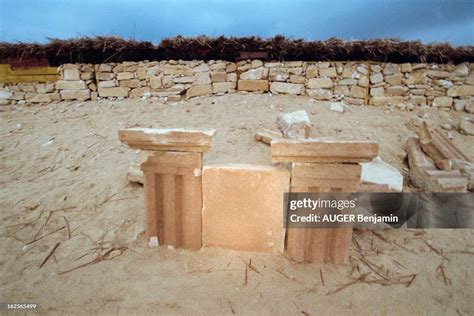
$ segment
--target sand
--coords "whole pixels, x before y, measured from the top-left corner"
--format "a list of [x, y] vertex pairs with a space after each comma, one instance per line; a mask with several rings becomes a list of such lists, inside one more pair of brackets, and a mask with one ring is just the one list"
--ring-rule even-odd
[[[125, 127], [210, 127], [218, 130], [214, 152], [205, 155], [205, 164], [236, 163], [270, 164], [270, 148], [253, 140], [257, 128], [276, 129], [276, 118], [279, 113], [305, 109], [314, 123], [312, 137], [331, 136], [342, 139], [366, 139], [379, 142], [382, 159], [400, 170], [405, 177], [406, 190], [415, 190], [408, 181], [404, 147], [407, 138], [415, 134], [412, 121], [417, 120], [419, 110], [408, 112], [371, 107], [351, 107], [343, 114], [330, 111], [326, 102], [313, 102], [307, 97], [232, 94], [163, 104], [156, 100], [139, 100], [79, 102], [29, 106], [21, 105], [0, 108], [0, 244], [2, 251], [0, 262], [0, 302], [20, 302], [39, 303], [41, 311], [77, 314], [96, 313], [150, 313], [275, 314], [366, 313], [411, 314], [472, 314], [474, 310], [474, 239], [472, 230], [404, 230], [355, 232], [348, 266], [295, 264], [283, 256], [213, 249], [191, 252], [165, 248], [151, 249], [145, 248], [143, 187], [127, 182], [126, 173], [129, 163], [139, 159], [139, 153], [118, 142], [117, 129]], [[474, 118], [471, 114], [428, 109], [427, 121], [440, 125], [450, 117], [455, 125], [464, 117]], [[469, 156], [474, 157], [474, 137], [461, 135], [453, 129], [453, 139]], [[58, 242], [56, 250], [40, 269], [42, 263]]]

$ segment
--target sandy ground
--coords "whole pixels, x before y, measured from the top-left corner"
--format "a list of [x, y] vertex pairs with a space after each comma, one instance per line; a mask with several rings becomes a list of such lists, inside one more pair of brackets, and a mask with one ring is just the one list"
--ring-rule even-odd
[[[293, 264], [283, 256], [212, 249], [191, 252], [162, 248], [146, 249], [144, 238], [144, 204], [142, 186], [126, 182], [126, 171], [130, 162], [138, 160], [139, 154], [123, 145], [117, 140], [117, 129], [124, 127], [212, 127], [218, 130], [214, 152], [205, 156], [205, 164], [240, 162], [270, 164], [270, 147], [252, 140], [255, 130], [261, 127], [276, 129], [275, 118], [280, 113], [304, 108], [309, 113], [314, 124], [312, 136], [332, 136], [343, 139], [367, 139], [380, 142], [381, 158], [397, 167], [406, 177], [404, 143], [414, 132], [411, 121], [416, 120], [418, 111], [406, 112], [369, 107], [351, 107], [343, 114], [328, 111], [326, 103], [312, 101], [305, 97], [233, 94], [219, 97], [199, 98], [184, 102], [162, 104], [158, 101], [144, 100], [82, 102], [29, 106], [1, 107], [0, 112], [0, 248], [0, 302], [31, 302], [40, 304], [41, 311], [80, 314], [104, 312], [121, 314], [153, 312], [184, 314], [198, 313], [227, 314], [335, 314], [349, 313], [418, 314], [474, 314], [474, 230], [426, 230], [358, 231], [354, 233], [349, 266]], [[439, 125], [451, 117], [454, 123], [469, 115], [464, 113], [427, 110], [427, 120]], [[456, 143], [474, 158], [474, 138], [451, 131]], [[57, 244], [55, 252], [41, 268], [42, 263]]]

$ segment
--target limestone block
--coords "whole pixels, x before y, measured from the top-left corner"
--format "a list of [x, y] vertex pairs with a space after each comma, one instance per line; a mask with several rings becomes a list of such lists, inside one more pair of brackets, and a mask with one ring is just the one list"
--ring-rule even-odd
[[207, 166], [203, 168], [203, 246], [224, 248], [244, 251], [267, 252], [283, 252], [285, 235], [283, 224], [283, 193], [288, 192], [289, 188], [290, 175], [287, 170], [274, 167], [253, 165], [222, 165], [220, 166]]
[[126, 72], [122, 72], [117, 74], [117, 80], [126, 80], [133, 79], [134, 77], [134, 73]]
[[70, 69], [64, 69], [63, 72], [63, 79], [66, 80], [70, 80], [74, 81], [76, 80], [80, 80], [80, 73], [79, 69], [75, 69], [74, 68]]
[[193, 72], [197, 73], [201, 73], [205, 72], [203, 73], [209, 72], [209, 67], [207, 63], [201, 63], [201, 64], [193, 68]]
[[399, 65], [391, 63], [388, 63], [384, 65], [383, 72], [384, 75], [391, 75], [395, 74], [399, 72]]
[[371, 100], [372, 104], [376, 106], [391, 105], [395, 105], [403, 103], [404, 101], [402, 96], [375, 96], [371, 98]]
[[212, 85], [210, 84], [206, 84], [204, 85], [199, 85], [191, 86], [186, 92], [186, 98], [188, 98], [205, 95], [211, 95], [212, 93]]
[[403, 63], [402, 65], [401, 63], [400, 71], [404, 73], [411, 72], [412, 70], [412, 68], [410, 63]]
[[193, 76], [193, 70], [190, 68], [186, 66], [180, 65], [166, 65], [164, 68], [164, 74], [167, 75], [178, 75], [189, 76]]
[[236, 89], [236, 82], [217, 82], [212, 84], [212, 91], [214, 94], [221, 93], [225, 93], [233, 91]]
[[334, 94], [339, 95], [349, 95], [350, 92], [349, 87], [344, 85], [341, 86], [337, 85], [339, 86], [335, 86], [334, 90]]
[[153, 76], [149, 77], [150, 87], [153, 89], [157, 89], [163, 87], [163, 76], [161, 75], [157, 76]]
[[131, 90], [130, 92], [130, 96], [134, 98], [145, 96], [149, 96], [151, 95], [151, 91], [150, 87], [145, 86], [145, 87], [136, 88]]
[[413, 95], [409, 97], [409, 102], [418, 105], [426, 105], [426, 97], [418, 95]]
[[116, 84], [115, 80], [108, 80], [106, 81], [99, 81], [98, 86], [100, 88], [106, 88], [115, 87], [116, 85]]
[[474, 85], [459, 85], [454, 86], [447, 91], [447, 95], [452, 97], [465, 96], [474, 96]]
[[1, 88], [0, 91], [0, 98], [4, 99], [8, 99], [8, 100], [12, 98], [12, 92], [10, 90], [3, 88]]
[[182, 76], [180, 77], [175, 78], [171, 81], [176, 84], [181, 84], [192, 83], [194, 82], [194, 78], [189, 76]]
[[237, 67], [235, 63], [230, 63], [226, 65], [226, 67], [225, 71], [228, 73], [235, 72], [237, 69]]
[[154, 151], [169, 151], [192, 152], [207, 152], [211, 150], [213, 143], [213, 137], [216, 131], [212, 129], [203, 129], [167, 128], [154, 129], [152, 128], [128, 128], [128, 129], [119, 129], [119, 140], [132, 148]]
[[366, 93], [366, 88], [365, 88], [358, 86], [352, 86], [350, 92], [350, 96], [356, 98], [364, 98]]
[[312, 125], [308, 115], [305, 110], [301, 110], [289, 113], [285, 113], [278, 116], [277, 120], [277, 124], [284, 137], [296, 139], [301, 138], [308, 138], [310, 131]]
[[433, 101], [432, 106], [436, 107], [440, 107], [451, 108], [451, 107], [453, 103], [453, 98], [451, 97], [436, 97]]
[[333, 81], [329, 78], [312, 78], [308, 80], [307, 84], [307, 88], [311, 89], [326, 88], [332, 88], [333, 86]]
[[56, 82], [56, 89], [61, 90], [78, 90], [87, 89], [87, 86], [85, 82], [81, 80], [73, 81], [60, 80]]
[[396, 192], [402, 192], [403, 188], [403, 177], [399, 171], [395, 168], [378, 157], [375, 157], [371, 162], [361, 163], [360, 164], [362, 167], [361, 178], [362, 182], [376, 184], [388, 185], [389, 189], [390, 189]]
[[52, 83], [47, 83], [43, 84], [37, 84], [36, 87], [36, 92], [39, 93], [43, 93], [41, 94], [48, 93], [53, 93], [55, 90], [55, 85]]
[[354, 141], [322, 140], [314, 138], [315, 139], [282, 139], [272, 140], [271, 147], [272, 162], [308, 162], [345, 163], [354, 163], [370, 161], [378, 155], [379, 148], [377, 143], [366, 141]]
[[225, 72], [212, 72], [211, 74], [211, 78], [212, 82], [225, 82], [227, 79], [227, 73]]
[[358, 80], [356, 79], [351, 78], [347, 78], [345, 79], [339, 80], [338, 85], [344, 86], [345, 85], [354, 85], [358, 84]]
[[409, 90], [407, 87], [399, 85], [400, 86], [392, 86], [387, 88], [386, 90], [386, 94], [392, 96], [402, 96], [406, 94]]
[[51, 94], [26, 94], [25, 98], [26, 102], [35, 103], [47, 103], [52, 101]]
[[314, 65], [310, 65], [306, 70], [306, 76], [308, 79], [311, 78], [318, 77], [318, 73], [319, 73], [318, 67]]
[[270, 86], [270, 91], [274, 93], [282, 93], [287, 94], [298, 95], [304, 93], [305, 88], [303, 84], [296, 84], [281, 82], [272, 82]]
[[289, 77], [289, 75], [287, 69], [283, 68], [270, 68], [269, 73], [269, 80], [272, 81], [280, 81], [285, 82]]
[[328, 89], [306, 89], [306, 94], [309, 96], [314, 98], [318, 100], [331, 100], [333, 96], [332, 90]]
[[101, 72], [100, 72], [96, 74], [96, 76], [97, 80], [104, 81], [111, 80], [115, 79], [115, 73]]
[[306, 81], [305, 77], [304, 77], [300, 75], [290, 75], [289, 80], [290, 83], [300, 84], [304, 84]]
[[264, 67], [260, 67], [258, 68], [249, 70], [240, 74], [240, 79], [245, 80], [258, 80], [263, 79], [264, 69]]
[[375, 73], [370, 76], [370, 81], [373, 85], [374, 84], [378, 83], [383, 82], [383, 75], [380, 73]]
[[98, 89], [98, 93], [100, 97], [127, 97], [129, 92], [130, 88], [126, 87], [111, 87], [109, 88], [100, 88]]
[[268, 81], [266, 80], [238, 80], [238, 90], [243, 91], [268, 91], [269, 87]]
[[199, 85], [210, 84], [211, 82], [211, 78], [208, 72], [206, 72], [202, 71], [204, 72], [199, 72], [194, 75], [194, 84]]
[[463, 63], [458, 65], [457, 65], [454, 70], [455, 75], [461, 77], [465, 77], [469, 75], [470, 71], [468, 65], [469, 64]]
[[385, 76], [385, 82], [393, 86], [397, 86], [401, 85], [402, 81], [402, 74], [395, 74], [393, 75]]
[[227, 73], [227, 79], [225, 80], [232, 82], [237, 82], [237, 74], [235, 73]]
[[120, 86], [122, 87], [137, 88], [141, 87], [141, 85], [140, 80], [136, 79], [131, 79], [127, 80], [121, 80], [119, 83]]
[[448, 78], [450, 75], [450, 73], [446, 71], [434, 70], [428, 70], [426, 73], [428, 77], [436, 79]]
[[60, 95], [62, 100], [86, 100], [90, 99], [90, 90], [86, 89], [84, 90], [61, 90]]
[[319, 76], [324, 77], [336, 78], [337, 76], [336, 68], [334, 67], [331, 67], [327, 68], [319, 69]]

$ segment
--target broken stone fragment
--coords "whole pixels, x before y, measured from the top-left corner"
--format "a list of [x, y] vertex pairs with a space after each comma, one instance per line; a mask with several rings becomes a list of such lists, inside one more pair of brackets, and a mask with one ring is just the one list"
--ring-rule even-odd
[[402, 192], [403, 188], [403, 177], [399, 171], [395, 168], [389, 164], [383, 161], [380, 157], [375, 157], [371, 162], [361, 163], [362, 169], [361, 178], [362, 182], [378, 184], [387, 184], [390, 190], [398, 192]]
[[340, 103], [332, 102], [330, 105], [329, 109], [332, 111], [340, 113], [343, 113], [344, 111], [344, 104]]
[[471, 123], [465, 120], [464, 120], [460, 122], [459, 128], [459, 132], [462, 134], [467, 135], [474, 136], [474, 124]]
[[298, 139], [299, 138], [308, 138], [311, 127], [311, 122], [307, 113], [303, 110], [283, 114], [277, 117], [277, 121], [278, 127], [286, 138]]

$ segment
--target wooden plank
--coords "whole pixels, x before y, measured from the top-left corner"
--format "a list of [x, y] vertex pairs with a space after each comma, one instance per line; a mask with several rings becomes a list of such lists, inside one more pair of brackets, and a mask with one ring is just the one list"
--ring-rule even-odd
[[25, 75], [59, 75], [58, 68], [54, 67], [40, 67], [22, 68], [18, 68], [4, 67], [0, 67], [0, 73], [4, 73], [14, 75], [20, 76]]
[[364, 141], [347, 141], [308, 139], [295, 140], [289, 139], [278, 139], [272, 141], [271, 146], [272, 162], [339, 162], [354, 163], [370, 161], [378, 155], [378, 144], [374, 142]]
[[131, 128], [129, 129], [123, 129], [119, 130], [119, 140], [132, 148], [156, 151], [170, 151], [193, 152], [209, 152], [212, 148], [215, 130], [211, 129], [185, 129], [175, 128], [163, 129], [141, 128]]
[[60, 76], [58, 75], [8, 75], [4, 76], [0, 76], [1, 82], [6, 83], [27, 83], [38, 82], [42, 83], [47, 82], [54, 82], [58, 80], [59, 80]]

